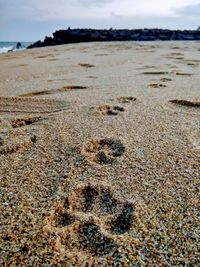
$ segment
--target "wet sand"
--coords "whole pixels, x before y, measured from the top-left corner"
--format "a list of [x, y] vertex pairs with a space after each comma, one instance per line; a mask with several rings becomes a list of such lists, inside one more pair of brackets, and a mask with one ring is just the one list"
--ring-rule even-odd
[[0, 266], [199, 266], [200, 250], [199, 236], [200, 230], [200, 204], [199, 200], [200, 172], [200, 59], [198, 42], [111, 42], [109, 43], [95, 43], [73, 44], [15, 52], [0, 55], [1, 70], [0, 75], [0, 227]]

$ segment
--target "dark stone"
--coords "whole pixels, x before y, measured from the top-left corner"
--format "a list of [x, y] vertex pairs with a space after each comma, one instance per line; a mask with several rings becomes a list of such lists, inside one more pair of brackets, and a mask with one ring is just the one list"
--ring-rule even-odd
[[16, 46], [16, 49], [18, 49], [22, 48], [22, 45], [19, 41]]
[[19, 41], [16, 45], [16, 47], [15, 45], [12, 49], [8, 50], [8, 52], [12, 52], [16, 50], [17, 48], [17, 50], [20, 49], [24, 48], [24, 47]]
[[59, 30], [53, 33], [53, 37], [45, 37], [44, 42], [38, 41], [27, 48], [32, 48], [39, 47], [56, 45], [72, 43], [88, 42], [99, 41], [149, 41], [160, 40], [164, 41], [171, 40], [200, 40], [200, 31], [198, 30], [194, 31], [190, 30], [186, 30], [182, 31], [178, 30], [158, 29], [132, 29], [134, 30], [123, 29], [117, 30], [119, 29], [100, 30], [94, 29], [71, 29], [70, 27], [66, 30]]
[[31, 48], [42, 47], [42, 42], [40, 40], [36, 42], [35, 43], [28, 46], [27, 48]]
[[52, 37], [48, 37], [46, 36], [43, 43], [44, 43], [44, 46], [50, 46], [54, 44], [54, 41]]

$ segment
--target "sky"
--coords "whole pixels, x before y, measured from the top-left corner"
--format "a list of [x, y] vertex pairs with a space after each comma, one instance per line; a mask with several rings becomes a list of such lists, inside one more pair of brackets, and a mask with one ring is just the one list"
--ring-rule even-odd
[[200, 0], [0, 0], [0, 41], [32, 41], [43, 40], [45, 36], [51, 36], [54, 31], [59, 29], [76, 28], [94, 28], [98, 29], [102, 28], [106, 29], [113, 28], [123, 29], [146, 28], [185, 29], [196, 29], [200, 24]]

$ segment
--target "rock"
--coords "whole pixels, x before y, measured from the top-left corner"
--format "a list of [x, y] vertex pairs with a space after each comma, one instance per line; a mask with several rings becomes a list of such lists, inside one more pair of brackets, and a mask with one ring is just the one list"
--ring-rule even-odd
[[139, 38], [140, 41], [152, 41], [156, 40], [156, 32], [152, 31], [153, 30], [144, 29], [141, 34]]
[[27, 47], [28, 49], [31, 48], [42, 47], [42, 42], [40, 40], [36, 42], [35, 43], [30, 45]]
[[61, 44], [76, 43], [84, 42], [103, 41], [149, 41], [160, 40], [164, 41], [169, 40], [200, 40], [200, 30], [193, 31], [191, 30], [186, 30], [182, 31], [178, 30], [156, 29], [132, 29], [134, 30], [123, 29], [117, 30], [119, 29], [100, 30], [94, 29], [71, 29], [70, 27], [66, 30], [59, 30], [53, 33], [53, 37], [45, 37], [44, 42], [38, 41], [27, 48], [33, 48], [37, 47], [57, 45]]
[[18, 49], [22, 48], [22, 45], [19, 41], [16, 46], [16, 49]]
[[44, 46], [50, 46], [55, 44], [53, 38], [52, 37], [48, 37], [46, 36], [43, 43], [44, 43]]
[[8, 50], [8, 52], [12, 52], [19, 49], [25, 48], [19, 41], [16, 45], [16, 47], [15, 45], [12, 49]]

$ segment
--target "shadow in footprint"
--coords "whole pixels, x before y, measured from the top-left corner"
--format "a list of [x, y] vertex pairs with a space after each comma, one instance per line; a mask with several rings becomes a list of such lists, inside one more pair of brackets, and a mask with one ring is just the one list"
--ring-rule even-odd
[[184, 60], [184, 57], [175, 57], [175, 59], [180, 60]]
[[175, 100], [172, 100], [168, 101], [174, 104], [185, 106], [192, 107], [200, 107], [200, 103], [199, 101], [195, 101], [181, 100], [173, 99]]
[[192, 76], [192, 74], [190, 73], [186, 73], [176, 72], [175, 74], [178, 76]]
[[103, 164], [107, 164], [112, 163], [115, 158], [120, 156], [124, 153], [125, 149], [124, 145], [122, 144], [120, 140], [117, 140], [106, 138], [103, 139], [91, 140], [82, 146], [82, 150], [81, 151], [84, 156], [90, 161], [96, 163]]
[[92, 254], [96, 256], [102, 256], [115, 251], [117, 250], [117, 246], [112, 239], [104, 235], [101, 231], [100, 227], [97, 225], [91, 220], [91, 221], [83, 223], [80, 227], [79, 232], [79, 241], [83, 249], [87, 250]]
[[90, 75], [92, 76], [87, 76], [87, 78], [89, 78], [94, 79], [98, 77], [96, 76], [94, 76]]
[[101, 53], [103, 54], [96, 54], [93, 56], [109, 56], [109, 54], [105, 54]]
[[170, 48], [172, 49], [180, 49], [180, 47], [176, 46], [172, 47]]
[[89, 185], [78, 188], [76, 190], [75, 189], [68, 200], [67, 198], [67, 204], [68, 202], [72, 210], [76, 210], [84, 212], [91, 212], [97, 196], [98, 196], [98, 189], [93, 186], [89, 184]]
[[167, 87], [165, 84], [153, 83], [148, 85], [150, 86], [148, 87], [154, 88], [158, 88]]
[[52, 59], [48, 59], [48, 61], [57, 61], [59, 59], [54, 58]]
[[84, 201], [82, 206], [81, 209], [84, 212], [90, 212], [98, 194], [98, 192], [95, 187], [93, 187], [90, 185], [88, 185], [88, 186], [84, 188], [82, 192], [83, 194], [83, 199]]
[[170, 72], [158, 71], [153, 71], [155, 72], [152, 71], [150, 72], [144, 72], [141, 74], [150, 75], [162, 75], [167, 74]]
[[89, 212], [95, 211], [99, 214], [107, 214], [112, 213], [117, 210], [117, 205], [119, 204], [116, 198], [114, 198], [111, 189], [102, 185], [99, 188], [97, 185], [93, 185], [87, 184], [89, 185], [82, 186], [73, 191], [66, 200], [65, 203], [65, 207], [70, 209], [74, 211]]
[[100, 193], [100, 204], [101, 212], [104, 214], [111, 214], [116, 211], [118, 203], [118, 202], [113, 196], [112, 192], [107, 188], [103, 188], [102, 186]]
[[52, 54], [49, 54], [45, 55], [41, 55], [33, 58], [36, 59], [41, 59], [49, 57], [54, 57], [54, 55]]
[[118, 106], [102, 105], [100, 107], [99, 105], [96, 109], [99, 114], [106, 115], [118, 115], [119, 112], [123, 112], [125, 109], [122, 107]]
[[28, 125], [30, 125], [41, 120], [43, 118], [39, 116], [40, 117], [34, 117], [18, 118], [11, 121], [11, 124], [13, 128], [16, 128]]
[[65, 227], [75, 222], [75, 217], [71, 216], [69, 213], [60, 211], [60, 212], [57, 211], [56, 213], [55, 211], [54, 220], [53, 226], [60, 228], [61, 227]]
[[0, 145], [1, 147], [4, 143], [3, 139], [0, 135]]
[[186, 64], [189, 66], [197, 67], [199, 64], [197, 63], [190, 63], [190, 62]]
[[128, 202], [127, 204], [126, 202], [121, 213], [115, 218], [111, 221], [111, 231], [117, 234], [123, 234], [131, 229], [131, 228], [133, 224], [133, 220], [134, 208], [133, 204]]
[[64, 86], [61, 88], [57, 89], [45, 90], [41, 91], [31, 92], [24, 94], [18, 96], [23, 97], [30, 97], [42, 95], [47, 95], [52, 94], [61, 93], [71, 90], [86, 89], [89, 87], [79, 86]]
[[1, 142], [0, 151], [0, 155], [5, 154], [10, 154], [15, 153], [19, 151], [22, 151], [28, 148], [32, 145], [37, 141], [37, 137], [35, 136], [26, 136], [25, 135], [24, 140], [12, 140], [10, 144], [6, 142], [6, 144], [4, 145], [5, 142], [3, 141]]
[[[126, 201], [126, 202], [114, 197], [111, 188], [95, 184], [96, 185], [87, 184], [73, 190], [65, 200], [64, 202], [57, 206], [52, 215], [48, 218], [48, 222], [54, 228], [47, 228], [54, 233], [59, 233], [62, 244], [64, 244], [67, 249], [76, 247], [81, 250], [84, 250], [95, 256], [101, 256], [118, 253], [118, 247], [113, 238], [112, 234], [123, 234], [129, 231], [133, 224], [133, 217], [135, 209], [133, 203]], [[102, 227], [106, 225], [106, 230]], [[74, 239], [71, 239], [72, 235]]]
[[94, 65], [85, 63], [79, 63], [81, 64], [77, 64], [82, 67], [89, 68], [96, 67]]
[[170, 78], [161, 78], [160, 81], [164, 82], [171, 81], [173, 80]]
[[182, 53], [176, 52], [172, 52], [174, 53], [170, 53], [170, 55], [175, 56], [184, 56], [184, 54]]
[[118, 97], [117, 100], [121, 103], [129, 103], [133, 101], [136, 101], [136, 98], [135, 97], [131, 97], [121, 96], [123, 97]]

